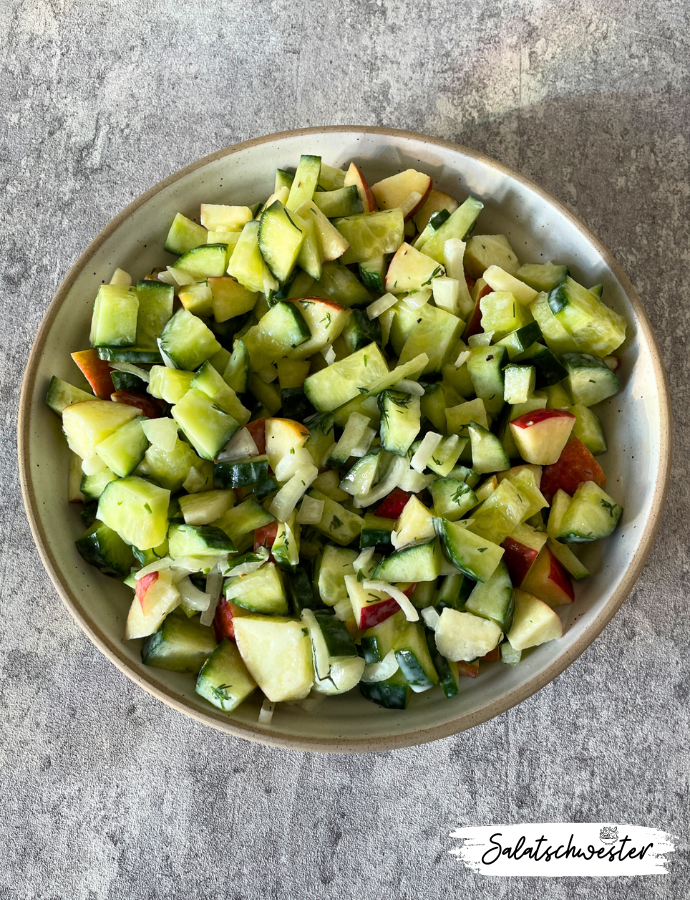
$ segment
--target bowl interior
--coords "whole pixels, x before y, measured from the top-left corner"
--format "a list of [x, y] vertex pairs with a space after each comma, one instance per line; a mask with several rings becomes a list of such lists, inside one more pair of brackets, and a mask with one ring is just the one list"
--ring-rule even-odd
[[[615, 262], [569, 213], [536, 188], [491, 161], [454, 146], [404, 134], [345, 130], [287, 134], [221, 154], [169, 181], [123, 212], [89, 248], [60, 289], [39, 334], [27, 375], [21, 425], [23, 478], [29, 515], [47, 568], [68, 606], [102, 650], [141, 685], [191, 715], [244, 737], [307, 749], [353, 750], [382, 749], [420, 742], [467, 728], [515, 704], [554, 677], [592, 641], [629, 591], [653, 537], [665, 487], [668, 454], [666, 386], [652, 335], [643, 312]], [[292, 705], [279, 705], [270, 728], [257, 726], [258, 704], [249, 702], [229, 717], [214, 711], [195, 695], [193, 678], [142, 666], [139, 642], [121, 641], [131, 591], [84, 563], [73, 545], [82, 530], [79, 518], [65, 503], [68, 455], [59, 420], [43, 403], [50, 376], [81, 384], [69, 352], [87, 347], [92, 305], [98, 287], [118, 265], [139, 278], [156, 265], [173, 261], [162, 249], [169, 223], [177, 211], [196, 216], [199, 202], [246, 204], [265, 199], [272, 191], [275, 168], [295, 166], [301, 153], [315, 153], [336, 167], [355, 158], [371, 182], [410, 166], [429, 173], [437, 187], [462, 200], [469, 191], [485, 202], [477, 233], [505, 233], [522, 261], [566, 261], [575, 278], [587, 284], [604, 283], [604, 299], [628, 321], [628, 335], [620, 371], [622, 393], [598, 407], [610, 449], [600, 460], [608, 476], [608, 491], [626, 508], [621, 526], [612, 538], [588, 550], [583, 559], [594, 575], [576, 586], [577, 602], [565, 612], [567, 629], [563, 638], [536, 649], [516, 668], [493, 664], [477, 680], [463, 679], [459, 696], [447, 701], [438, 690], [415, 696], [407, 712], [383, 711], [356, 693], [327, 700], [314, 714]]]

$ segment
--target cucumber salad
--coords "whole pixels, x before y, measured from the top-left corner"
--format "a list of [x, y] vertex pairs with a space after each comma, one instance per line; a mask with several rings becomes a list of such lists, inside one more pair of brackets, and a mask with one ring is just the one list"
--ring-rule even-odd
[[89, 348], [71, 354], [89, 388], [52, 377], [46, 402], [59, 417], [71, 452], [68, 491], [87, 529], [75, 544], [85, 560], [134, 590], [123, 638], [140, 640], [143, 664], [195, 676], [197, 694], [226, 714], [254, 694], [262, 704], [258, 721], [268, 724], [278, 701], [313, 709], [326, 697], [355, 689], [378, 706], [404, 710], [414, 694], [437, 688], [449, 699], [458, 694], [461, 677], [476, 678], [486, 664], [516, 665], [532, 648], [563, 635], [558, 607], [575, 602], [573, 581], [588, 577], [577, 546], [610, 536], [623, 514], [595, 457], [608, 449], [602, 425], [593, 407], [618, 392], [616, 351], [625, 339], [626, 322], [604, 302], [601, 285], [586, 287], [574, 280], [566, 263], [521, 261], [505, 235], [480, 235], [481, 200], [455, 198], [433, 187], [430, 176], [410, 168], [370, 186], [354, 161], [345, 171], [305, 154], [294, 172], [277, 170], [273, 195], [254, 206], [200, 204], [199, 223], [180, 213], [172, 221], [159, 267], [136, 280], [120, 268], [95, 296]]

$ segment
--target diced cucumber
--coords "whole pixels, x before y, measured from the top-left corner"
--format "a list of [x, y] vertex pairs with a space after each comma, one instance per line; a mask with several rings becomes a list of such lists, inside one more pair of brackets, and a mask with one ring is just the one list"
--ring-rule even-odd
[[602, 302], [598, 297], [577, 283], [568, 276], [548, 294], [548, 304], [552, 312], [575, 342], [580, 352], [595, 355], [602, 358], [614, 352], [625, 341], [626, 327], [625, 320]]
[[234, 603], [255, 613], [270, 615], [288, 615], [287, 601], [283, 579], [275, 564], [269, 562], [254, 571], [242, 576], [231, 576], [225, 580], [224, 587], [225, 595]]
[[209, 278], [208, 283], [212, 296], [212, 307], [215, 320], [219, 324], [235, 317], [241, 316], [251, 311], [254, 307], [258, 298], [258, 294], [239, 284], [233, 277], [228, 277]]
[[484, 332], [492, 332], [495, 341], [511, 333], [528, 325], [532, 319], [528, 306], [521, 305], [512, 293], [505, 291], [495, 291], [484, 296], [480, 300], [480, 309], [482, 313], [481, 325]]
[[624, 509], [592, 481], [586, 481], [579, 485], [562, 519], [559, 531], [553, 536], [561, 543], [570, 544], [591, 542], [608, 536], [614, 531], [620, 520]]
[[360, 279], [367, 288], [376, 293], [384, 293], [385, 289], [385, 277], [388, 267], [386, 259], [382, 253], [372, 258], [359, 263], [358, 267]]
[[212, 460], [239, 429], [239, 424], [233, 417], [222, 410], [205, 394], [192, 387], [173, 408], [171, 412], [173, 417], [197, 452], [204, 459]]
[[331, 191], [339, 189], [345, 185], [346, 174], [342, 169], [332, 167], [322, 162], [321, 163], [318, 181], [318, 187], [325, 191]]
[[552, 409], [556, 408], [567, 409], [573, 401], [565, 382], [560, 382], [554, 385], [549, 385], [542, 389], [539, 393], [545, 395], [547, 400], [546, 409]]
[[506, 564], [502, 560], [487, 583], [478, 583], [467, 598], [465, 607], [467, 611], [495, 622], [505, 634], [510, 629], [514, 605], [513, 587]]
[[311, 333], [299, 306], [292, 302], [278, 301], [258, 323], [249, 329], [243, 339], [249, 355], [251, 368], [255, 371], [259, 371], [285, 356], [293, 349], [298, 347], [311, 337]]
[[357, 309], [353, 309], [342, 332], [342, 336], [349, 352], [353, 353], [360, 349], [364, 346], [373, 342], [381, 345], [381, 325], [378, 318], [371, 320], [365, 312]]
[[171, 404], [177, 403], [191, 387], [191, 383], [194, 377], [194, 373], [171, 368], [164, 366], [153, 366], [150, 372], [150, 379], [148, 387], [148, 393], [157, 398], [162, 399]]
[[442, 565], [442, 556], [439, 542], [435, 538], [430, 541], [405, 548], [395, 552], [379, 563], [373, 574], [372, 578], [390, 583], [431, 581], [436, 579], [440, 573]]
[[363, 209], [357, 188], [354, 184], [329, 191], [316, 192], [313, 197], [313, 201], [327, 218], [335, 218], [361, 214]]
[[223, 374], [224, 379], [230, 388], [231, 388], [238, 394], [242, 394], [246, 392], [248, 384], [249, 374], [249, 355], [243, 340], [236, 339], [233, 346], [233, 351]]
[[477, 510], [473, 515], [473, 522], [469, 527], [473, 532], [498, 545], [502, 544], [506, 537], [513, 533], [517, 526], [528, 517], [531, 511], [530, 498], [527, 491], [520, 491], [509, 478], [505, 478]]
[[478, 346], [471, 349], [467, 364], [468, 371], [477, 397], [483, 400], [486, 410], [492, 415], [498, 415], [503, 407], [504, 399], [504, 383], [503, 366], [508, 352], [501, 346]]
[[70, 449], [84, 459], [89, 459], [94, 456], [98, 445], [120, 428], [139, 415], [140, 411], [136, 408], [125, 404], [92, 399], [88, 401], [74, 403], [63, 409], [62, 426]]
[[76, 542], [77, 549], [86, 562], [96, 567], [105, 574], [120, 577], [126, 576], [134, 564], [134, 559], [131, 548], [118, 533], [102, 521], [96, 520]]
[[207, 229], [189, 219], [180, 213], [177, 213], [173, 221], [165, 243], [165, 250], [176, 255], [181, 255], [196, 247], [207, 243]]
[[536, 370], [534, 366], [514, 365], [508, 365], [503, 369], [504, 383], [504, 401], [512, 405], [527, 402], [535, 390], [536, 384]]
[[446, 241], [454, 238], [465, 241], [475, 225], [477, 218], [483, 207], [483, 203], [470, 195], [460, 207], [453, 212], [448, 220], [441, 225], [423, 246], [423, 253], [445, 266], [446, 262], [444, 252]]
[[477, 235], [470, 238], [467, 242], [467, 247], [465, 253], [465, 267], [468, 275], [475, 279], [480, 278], [486, 269], [493, 265], [497, 265], [510, 274], [517, 274], [519, 263], [516, 254], [505, 235], [499, 234], [497, 235]]
[[322, 601], [328, 606], [334, 606], [348, 597], [344, 579], [346, 575], [355, 575], [353, 564], [358, 555], [358, 551], [326, 544], [315, 571], [315, 583]]
[[363, 550], [368, 547], [378, 547], [387, 551], [391, 544], [391, 534], [395, 527], [395, 520], [378, 517], [371, 513], [366, 513], [364, 517], [364, 521], [360, 538], [360, 546]]
[[185, 523], [189, 525], [206, 525], [216, 520], [235, 504], [235, 494], [228, 490], [212, 490], [182, 496], [179, 500], [181, 510]]
[[398, 391], [389, 390], [380, 394], [378, 401], [381, 418], [380, 432], [382, 445], [386, 450], [399, 456], [405, 456], [419, 432], [421, 425], [420, 399], [418, 395], [413, 395]]
[[539, 292], [548, 292], [555, 287], [569, 275], [568, 267], [564, 265], [558, 265], [551, 262], [543, 264], [524, 264], [514, 273], [516, 277], [534, 289]]
[[98, 348], [98, 354], [100, 359], [112, 362], [131, 363], [139, 366], [146, 365], [153, 365], [162, 364], [163, 360], [159, 351], [152, 348], [144, 347], [128, 347], [102, 346]]
[[436, 646], [434, 633], [427, 629], [425, 636], [432, 663], [438, 675], [439, 683], [444, 694], [448, 698], [456, 696], [459, 692], [459, 682], [458, 667], [456, 662], [448, 660], [440, 654]]
[[197, 675], [207, 659], [218, 645], [212, 628], [200, 624], [198, 617], [191, 618], [174, 612], [167, 616], [160, 628], [146, 640], [142, 648], [142, 662], [147, 665], [173, 671]]
[[322, 253], [314, 217], [300, 219], [300, 227], [303, 233], [303, 239], [297, 259], [297, 263], [303, 272], [318, 280], [322, 277], [323, 267]]
[[115, 391], [132, 391], [143, 394], [147, 392], [148, 388], [148, 383], [134, 374], [133, 373], [121, 371], [114, 369], [110, 372], [113, 385]]
[[499, 439], [480, 424], [473, 421], [469, 425], [469, 433], [471, 442], [472, 458], [472, 468], [480, 474], [502, 471], [510, 467], [509, 459]]
[[278, 290], [278, 284], [263, 258], [259, 245], [259, 235], [260, 221], [252, 220], [244, 226], [229, 262], [227, 272], [249, 291], [254, 292], [262, 292], [266, 294]]
[[364, 496], [371, 490], [376, 480], [381, 467], [381, 459], [380, 448], [377, 447], [356, 462], [345, 475], [340, 483], [340, 489], [351, 496]]
[[330, 610], [314, 610], [314, 617], [322, 634], [329, 658], [331, 660], [357, 656], [357, 649], [344, 623]]
[[326, 262], [323, 266], [321, 278], [310, 287], [309, 293], [314, 296], [326, 298], [347, 308], [368, 306], [372, 300], [371, 294], [351, 270], [337, 262]]
[[239, 617], [233, 621], [237, 646], [249, 671], [269, 700], [273, 702], [301, 699], [307, 696], [312, 686], [314, 678], [311, 644], [308, 629], [299, 622], [278, 617], [252, 616]]
[[510, 333], [496, 342], [499, 346], [505, 346], [510, 360], [530, 347], [542, 338], [542, 334], [539, 325], [535, 320]]
[[464, 611], [466, 602], [475, 585], [475, 582], [462, 573], [445, 576], [441, 585], [437, 592], [434, 604], [439, 611], [447, 607], [460, 611]]
[[574, 437], [578, 438], [594, 456], [607, 452], [607, 444], [599, 418], [590, 408], [580, 404], [566, 407], [576, 418], [572, 433]]
[[445, 518], [451, 521], [456, 521], [477, 505], [477, 496], [470, 486], [463, 481], [452, 477], [437, 479], [429, 487], [433, 501], [434, 515]]
[[567, 370], [567, 383], [575, 404], [579, 404], [585, 407], [590, 407], [618, 393], [619, 389], [618, 379], [601, 358], [583, 353], [568, 353], [563, 356], [563, 362]]
[[480, 397], [476, 399], [459, 404], [446, 410], [447, 427], [450, 434], [458, 434], [463, 437], [469, 435], [469, 424], [474, 421], [488, 429], [488, 420], [486, 408], [484, 402]]
[[200, 391], [212, 400], [216, 406], [234, 418], [240, 425], [244, 425], [249, 421], [250, 413], [239, 400], [234, 390], [229, 387], [210, 361], [206, 361], [197, 372], [190, 386]]
[[554, 353], [559, 355], [568, 352], [576, 352], [578, 348], [577, 344], [551, 310], [547, 293], [540, 293], [530, 306], [530, 311], [538, 323], [544, 339], [547, 345]]
[[426, 640], [425, 628], [420, 622], [406, 622], [401, 634], [396, 637], [394, 643], [395, 655], [401, 672], [414, 692], [419, 692], [429, 689], [438, 683], [438, 676], [432, 660]]
[[257, 457], [229, 462], [217, 463], [214, 468], [214, 485], [220, 488], [231, 489], [249, 487], [260, 485], [266, 482], [268, 478], [268, 460], [265, 454]]
[[206, 243], [185, 253], [174, 263], [172, 268], [183, 270], [193, 276], [196, 281], [202, 281], [210, 277], [222, 277], [225, 273], [227, 262], [227, 245], [222, 243], [210, 244]]
[[442, 542], [445, 553], [450, 562], [462, 572], [474, 580], [484, 583], [489, 580], [502, 558], [504, 552], [502, 548], [491, 542], [469, 531], [462, 524], [449, 522], [446, 518], [439, 517], [434, 519], [434, 524], [436, 531]]
[[343, 265], [364, 262], [374, 257], [390, 253], [395, 253], [404, 241], [404, 217], [400, 209], [398, 208], [334, 219], [334, 226], [350, 245], [341, 258]]
[[166, 324], [172, 315], [174, 295], [173, 286], [156, 281], [148, 280], [139, 280], [136, 285], [136, 293], [138, 301], [138, 313], [135, 344], [139, 347], [157, 349], [157, 340], [161, 335]]
[[169, 554], [172, 558], [193, 556], [198, 557], [216, 556], [221, 554], [234, 552], [235, 548], [233, 543], [228, 537], [226, 533], [216, 526], [210, 525], [197, 526], [189, 525], [171, 524], [168, 535], [169, 547]]
[[180, 309], [167, 323], [160, 339], [160, 348], [178, 369], [190, 371], [196, 369], [220, 350], [221, 346], [211, 331], [202, 320], [184, 309]]
[[428, 374], [440, 372], [463, 328], [462, 320], [446, 311], [427, 304], [417, 311], [398, 309], [391, 331], [391, 340], [396, 350], [396, 327], [402, 326], [402, 319], [408, 319], [409, 323], [403, 346], [399, 350], [399, 365], [403, 365], [425, 352], [428, 361], [421, 374]]
[[222, 711], [229, 713], [239, 706], [256, 688], [256, 683], [247, 669], [236, 646], [228, 640], [223, 640], [203, 664], [196, 683], [196, 692]]
[[185, 482], [192, 468], [201, 471], [205, 463], [185, 441], [178, 439], [172, 451], [166, 451], [158, 447], [151, 446], [147, 450], [142, 461], [135, 474], [150, 478], [162, 487], [172, 492], [178, 491]]
[[195, 315], [202, 317], [207, 317], [211, 315], [213, 311], [213, 295], [207, 280], [206, 281], [194, 282], [179, 289], [178, 297], [184, 308]]
[[130, 346], [135, 344], [137, 329], [137, 317], [139, 304], [135, 288], [109, 284], [111, 285], [101, 285], [95, 300], [91, 326], [90, 342], [93, 347], [110, 346]]
[[54, 376], [52, 376], [46, 396], [46, 403], [57, 415], [62, 415], [64, 409], [73, 404], [96, 400], [94, 396]]
[[[449, 218], [453, 210], [441, 209], [431, 214], [426, 224], [421, 232], [412, 244], [416, 249], [421, 250], [425, 244], [429, 239], [441, 226]], [[456, 203], [455, 208], [458, 208]]]
[[103, 467], [97, 471], [90, 474], [82, 474], [79, 484], [79, 489], [86, 499], [91, 500], [98, 500], [109, 482], [116, 481], [118, 476], [103, 463]]
[[264, 260], [279, 283], [283, 284], [288, 280], [297, 261], [305, 236], [305, 225], [294, 212], [290, 213], [278, 199], [265, 210], [261, 216], [258, 238], [259, 247]]
[[128, 422], [107, 438], [96, 446], [96, 453], [108, 468], [119, 477], [124, 477], [131, 474], [141, 462], [148, 446], [148, 441], [142, 427], [143, 423], [149, 421], [146, 417], [140, 416]]
[[236, 545], [242, 536], [263, 527], [271, 522], [275, 521], [274, 517], [260, 506], [254, 499], [250, 498], [226, 512], [217, 520], [213, 524], [222, 529]]
[[328, 412], [354, 398], [378, 379], [388, 373], [388, 366], [378, 346], [373, 343], [342, 360], [331, 365], [307, 378], [304, 385], [306, 395], [315, 408], [321, 412]]
[[364, 697], [382, 707], [389, 709], [399, 709], [403, 710], [407, 708], [412, 692], [411, 688], [402, 671], [398, 670], [394, 675], [384, 681], [368, 683], [362, 681], [358, 684], [360, 691]]
[[128, 543], [142, 550], [156, 547], [166, 538], [168, 525], [167, 515], [170, 495], [169, 491], [135, 476], [130, 476], [108, 484], [99, 501], [97, 517], [115, 531]]
[[533, 365], [536, 370], [536, 386], [538, 390], [558, 383], [566, 377], [567, 371], [562, 363], [551, 350], [540, 343], [536, 342], [526, 350], [514, 356], [511, 362], [521, 365]]
[[286, 206], [288, 210], [296, 210], [304, 203], [311, 200], [318, 184], [321, 168], [321, 158], [313, 155], [302, 155], [290, 187], [290, 191]]

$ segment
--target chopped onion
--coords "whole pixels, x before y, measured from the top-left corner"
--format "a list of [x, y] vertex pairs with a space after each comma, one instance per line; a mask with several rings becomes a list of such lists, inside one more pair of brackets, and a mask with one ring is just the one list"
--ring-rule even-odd
[[432, 432], [428, 432], [424, 437], [419, 447], [413, 456], [410, 463], [411, 467], [421, 474], [425, 469], [434, 452], [443, 439], [442, 435]]
[[424, 475], [412, 469], [408, 469], [400, 479], [398, 486], [403, 490], [410, 493], [418, 493], [428, 487], [433, 481], [437, 480], [438, 475], [434, 474]]
[[210, 557], [178, 557], [173, 560], [173, 566], [179, 570], [183, 570], [188, 574], [192, 572], [197, 573], [209, 574], [215, 567], [226, 564], [228, 557], [228, 552]]
[[293, 447], [292, 450], [287, 452], [276, 465], [275, 472], [276, 479], [281, 483], [286, 482], [296, 474], [300, 470], [309, 466], [313, 466], [313, 461], [309, 452], [304, 447], [298, 448]]
[[473, 335], [468, 338], [468, 343], [469, 347], [483, 346], [487, 346], [491, 344], [493, 337], [493, 332], [482, 333]]
[[262, 725], [269, 725], [271, 724], [276, 704], [268, 699], [264, 699], [258, 717], [258, 723]]
[[258, 370], [257, 375], [264, 383], [272, 383], [278, 376], [278, 371], [276, 365], [269, 365]]
[[385, 582], [368, 580], [362, 583], [362, 587], [367, 590], [369, 589], [386, 593], [397, 601], [407, 620], [410, 621], [419, 621], [419, 613], [407, 596], [400, 590], [391, 584]]
[[393, 386], [392, 390], [399, 391], [418, 396], [423, 396], [425, 392], [424, 386], [417, 382], [404, 379], [399, 381]]
[[366, 455], [370, 448], [376, 435], [376, 431], [374, 429], [367, 427], [364, 432], [359, 442], [351, 449], [350, 453], [351, 457], [360, 458]]
[[308, 496], [304, 496], [300, 508], [297, 519], [299, 524], [318, 524], [323, 516], [325, 502]]
[[403, 302], [410, 310], [414, 311], [419, 309], [426, 305], [431, 297], [432, 292], [428, 289], [422, 289], [410, 292], [408, 295], [403, 298]]
[[432, 287], [434, 302], [437, 307], [446, 311], [454, 315], [459, 315], [459, 305], [458, 300], [460, 293], [460, 284], [457, 279], [444, 276], [433, 279], [432, 283]]
[[440, 618], [437, 610], [431, 606], [421, 610], [422, 619], [423, 617], [425, 623], [431, 630], [435, 631]]
[[165, 556], [159, 559], [138, 570], [135, 574], [135, 579], [138, 580], [148, 574], [168, 569], [175, 565], [175, 561], [170, 557]]
[[168, 355], [163, 348], [161, 338], [158, 338], [157, 341], [158, 348], [162, 358], [165, 366], [171, 368], [177, 368], [176, 364], [172, 360]]
[[223, 577], [220, 573], [211, 571], [207, 576], [206, 581], [206, 592], [209, 596], [209, 604], [206, 610], [201, 614], [200, 621], [202, 625], [211, 625], [215, 616], [216, 609], [219, 602], [223, 584]]
[[466, 246], [464, 242], [456, 238], [452, 238], [444, 242], [444, 257], [448, 276], [456, 280], [458, 285], [457, 308], [456, 315], [465, 318], [471, 314], [475, 305], [470, 294], [465, 276], [464, 263], [464, 257]]
[[130, 363], [124, 362], [109, 362], [108, 364], [112, 370], [113, 369], [134, 375], [147, 383], [150, 381], [150, 373], [142, 368]]
[[227, 576], [242, 576], [257, 570], [269, 559], [270, 553], [266, 547], [261, 547], [245, 556], [245, 561], [234, 565], [229, 561], [222, 573]]
[[392, 307], [398, 302], [398, 297], [390, 293], [386, 293], [368, 306], [366, 309], [369, 319], [371, 320], [378, 317]]
[[459, 368], [465, 364], [469, 358], [470, 354], [469, 350], [462, 350], [459, 354], [455, 362], [455, 367]]
[[339, 601], [332, 607], [337, 618], [341, 621], [346, 622], [354, 618], [352, 606], [349, 596]]
[[304, 467], [293, 475], [281, 488], [273, 499], [269, 511], [274, 517], [280, 521], [284, 522], [294, 510], [297, 503], [307, 490], [318, 475], [318, 469], [312, 464]]
[[132, 278], [127, 272], [120, 268], [116, 268], [110, 280], [110, 284], [113, 285], [128, 287], [132, 285]]
[[400, 205], [400, 208], [403, 213], [403, 216], [406, 217], [411, 213], [419, 203], [423, 196], [418, 191], [412, 191]]
[[398, 486], [405, 473], [409, 471], [409, 461], [404, 457], [397, 457], [390, 463], [389, 467], [383, 479], [370, 491], [364, 496], [355, 496], [354, 501], [355, 507], [360, 508], [369, 506], [381, 500]]
[[336, 354], [331, 344], [329, 344], [321, 350], [321, 352], [326, 362], [329, 366], [336, 362]]
[[144, 421], [142, 424], [142, 428], [147, 439], [153, 446], [169, 453], [173, 451], [178, 439], [178, 424], [171, 418], [157, 418]]
[[171, 285], [175, 287], [177, 286], [177, 282], [167, 270], [159, 272], [157, 276], [157, 280], [163, 283]]
[[177, 589], [185, 601], [187, 606], [198, 611], [203, 611], [207, 610], [211, 599], [210, 595], [201, 591], [193, 585], [187, 574], [180, 580], [176, 582]]
[[302, 620], [307, 627], [311, 638], [314, 666], [317, 677], [322, 680], [326, 678], [330, 669], [329, 652], [324, 636], [313, 612], [311, 609], [306, 608], [302, 610]]
[[366, 665], [362, 675], [361, 681], [365, 683], [374, 683], [386, 680], [394, 675], [399, 668], [395, 650], [391, 650], [380, 662]]
[[196, 278], [188, 272], [180, 268], [172, 267], [167, 267], [167, 271], [172, 277], [176, 285], [182, 287], [186, 286], [195, 282]]
[[238, 431], [219, 453], [216, 459], [217, 462], [224, 462], [251, 458], [259, 455], [258, 448], [251, 434], [246, 427]]
[[207, 480], [204, 476], [200, 474], [194, 466], [192, 466], [183, 484], [183, 489], [189, 493], [197, 493], [202, 491], [206, 488]]
[[353, 563], [353, 568], [357, 574], [368, 566], [374, 555], [375, 547], [369, 547], [362, 550], [359, 555]]

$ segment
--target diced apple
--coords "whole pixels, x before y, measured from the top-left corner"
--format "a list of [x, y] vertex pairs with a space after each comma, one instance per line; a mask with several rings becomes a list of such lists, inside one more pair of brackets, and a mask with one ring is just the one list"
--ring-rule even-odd
[[410, 218], [418, 212], [425, 202], [432, 188], [432, 178], [411, 168], [398, 174], [385, 179], [372, 186], [372, 191], [380, 209], [384, 210], [402, 207], [411, 193], [416, 192], [421, 196], [416, 204], [406, 214], [405, 218]]
[[480, 302], [483, 297], [491, 293], [492, 289], [488, 284], [484, 284], [479, 290], [475, 299], [475, 305], [472, 313], [467, 320], [467, 324], [462, 338], [467, 341], [469, 337], [482, 332], [481, 320], [482, 318], [482, 311], [480, 306]]
[[[124, 639], [129, 640], [148, 636], [158, 629], [167, 615], [179, 605], [181, 597], [179, 593], [168, 577], [159, 577], [146, 592], [143, 603], [135, 593], [127, 618]], [[142, 608], [146, 605], [146, 611]]]
[[221, 597], [216, 610], [213, 623], [216, 638], [219, 643], [224, 639], [235, 640], [233, 620], [239, 616], [246, 616], [251, 614], [250, 611], [233, 603], [226, 600], [225, 597]]
[[606, 484], [606, 477], [601, 467], [589, 450], [577, 438], [573, 438], [566, 443], [558, 459], [545, 468], [542, 475], [541, 490], [549, 504], [559, 488], [572, 496], [581, 482], [592, 481], [604, 490]]
[[259, 455], [266, 453], [266, 429], [265, 431], [266, 418], [261, 418], [248, 423], [245, 427], [249, 432], [257, 447]]
[[89, 383], [95, 395], [102, 400], [108, 400], [114, 389], [111, 374], [111, 367], [106, 361], [101, 360], [96, 349], [75, 352], [71, 354], [73, 360], [79, 368]]
[[551, 607], [536, 597], [521, 590], [514, 590], [515, 606], [512, 625], [507, 637], [509, 642], [514, 650], [523, 650], [540, 645], [548, 641], [561, 637], [563, 633], [561, 620]]
[[407, 243], [403, 243], [392, 258], [386, 274], [385, 286], [387, 291], [393, 294], [400, 294], [413, 291], [421, 291], [422, 287], [429, 286], [434, 278], [443, 274], [444, 270], [437, 262], [416, 249]]
[[512, 583], [517, 586], [521, 586], [538, 557], [547, 540], [547, 535], [537, 531], [524, 524], [519, 526], [514, 532], [503, 541], [501, 545], [505, 551], [503, 559], [508, 568]]
[[557, 462], [569, 438], [576, 419], [573, 414], [561, 409], [543, 409], [526, 413], [510, 422], [510, 426], [518, 451], [527, 462], [538, 465], [550, 465]]
[[351, 315], [351, 310], [344, 307], [334, 301], [318, 298], [309, 297], [291, 301], [299, 308], [311, 332], [311, 338], [290, 351], [289, 355], [290, 359], [303, 360], [307, 359], [330, 344], [337, 340]]
[[352, 162], [345, 176], [344, 183], [345, 187], [353, 185], [357, 187], [358, 194], [362, 204], [364, 213], [372, 212], [376, 211], [377, 207], [376, 200], [372, 191], [362, 172], [356, 164]]
[[254, 535], [254, 551], [264, 547], [271, 548], [276, 540], [278, 524], [278, 521], [273, 521], [264, 526], [255, 530]]
[[541, 551], [535, 563], [529, 570], [525, 578], [518, 586], [554, 608], [574, 602], [575, 597], [573, 588], [568, 574], [546, 545]]
[[457, 209], [459, 204], [453, 198], [441, 191], [432, 189], [423, 205], [414, 216], [414, 222], [419, 232], [423, 232], [430, 219], [433, 214], [442, 210], [447, 210], [451, 214]]
[[400, 611], [400, 606], [396, 600], [383, 591], [365, 589], [355, 576], [348, 574], [345, 578], [345, 583], [357, 626], [362, 631], [375, 626]]
[[161, 417], [161, 411], [153, 399], [135, 391], [127, 390], [122, 390], [111, 393], [110, 397], [113, 402], [124, 404], [139, 410], [141, 415], [143, 415], [150, 419]]
[[379, 507], [375, 510], [375, 515], [381, 518], [398, 519], [410, 498], [411, 494], [399, 488], [395, 488], [383, 501]]
[[266, 451], [269, 465], [274, 472], [278, 464], [286, 454], [303, 447], [309, 436], [309, 431], [305, 426], [293, 420], [278, 418], [268, 418], [265, 423], [266, 445]]
[[143, 576], [137, 580], [135, 590], [136, 595], [141, 605], [142, 611], [145, 615], [150, 608], [150, 604], [146, 604], [145, 599], [148, 592], [158, 580], [160, 572], [156, 571]]
[[534, 475], [537, 487], [539, 488], [543, 470], [542, 466], [529, 464], [520, 464], [497, 474], [499, 484], [504, 478], [511, 478], [519, 473], [522, 469], [528, 469], [532, 471]]

